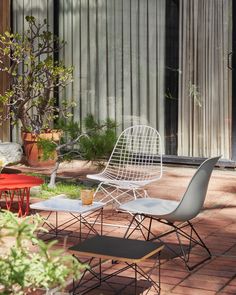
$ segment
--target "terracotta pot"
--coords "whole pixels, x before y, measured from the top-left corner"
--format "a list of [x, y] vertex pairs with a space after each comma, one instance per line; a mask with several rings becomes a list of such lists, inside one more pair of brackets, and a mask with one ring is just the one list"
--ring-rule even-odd
[[44, 161], [42, 159], [43, 151], [38, 148], [37, 142], [41, 139], [45, 139], [52, 140], [56, 142], [58, 142], [61, 136], [62, 132], [59, 130], [52, 130], [49, 132], [47, 132], [39, 134], [40, 135], [33, 134], [29, 132], [22, 132], [22, 138], [25, 152], [28, 164], [33, 167], [46, 167], [55, 165], [56, 159], [56, 151], [54, 155], [51, 159]]

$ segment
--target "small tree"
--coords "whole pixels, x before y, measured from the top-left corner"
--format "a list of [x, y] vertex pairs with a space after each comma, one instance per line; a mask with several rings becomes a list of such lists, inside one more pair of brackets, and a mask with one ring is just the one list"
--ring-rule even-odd
[[70, 161], [77, 158], [81, 158], [80, 150], [76, 146], [79, 142], [82, 137], [87, 137], [87, 134], [81, 132], [79, 123], [71, 121], [70, 122], [66, 122], [60, 119], [56, 127], [63, 130], [63, 135], [60, 142], [56, 142], [45, 139], [41, 139], [38, 143], [39, 148], [43, 151], [43, 160], [47, 160], [49, 157], [50, 159], [55, 152], [55, 150], [57, 155], [57, 159], [51, 173], [50, 178], [49, 187], [54, 188], [56, 185], [56, 178], [57, 172], [59, 168], [60, 163], [66, 160]]
[[39, 134], [49, 128], [54, 118], [60, 114], [67, 116], [68, 105], [65, 101], [61, 104], [60, 108], [56, 106], [56, 92], [65, 88], [68, 84], [72, 82], [72, 73], [73, 69], [70, 67], [65, 67], [61, 61], [55, 63], [53, 55], [65, 46], [65, 42], [61, 41], [48, 30], [48, 25], [46, 20], [41, 24], [36, 22], [35, 16], [26, 16], [26, 20], [28, 24], [28, 28], [23, 34], [6, 32], [0, 36], [0, 71], [5, 72], [9, 75], [10, 83], [10, 88], [4, 93], [0, 95], [0, 101], [6, 108], [8, 112], [4, 112], [2, 119], [10, 119], [14, 125], [21, 121], [23, 131]]
[[52, 188], [56, 186], [56, 176], [61, 162], [65, 160], [70, 161], [74, 159], [79, 158], [94, 162], [99, 166], [103, 166], [103, 161], [108, 159], [112, 151], [116, 141], [116, 136], [115, 129], [117, 125], [111, 118], [101, 122], [95, 120], [94, 115], [88, 114], [84, 120], [84, 132], [81, 134], [79, 122], [66, 122], [60, 119], [57, 125], [57, 128], [63, 130], [63, 135], [60, 142], [56, 142], [44, 139], [41, 139], [38, 143], [39, 148], [43, 151], [43, 160], [51, 159], [56, 150], [57, 160], [54, 167], [51, 172], [49, 186]]

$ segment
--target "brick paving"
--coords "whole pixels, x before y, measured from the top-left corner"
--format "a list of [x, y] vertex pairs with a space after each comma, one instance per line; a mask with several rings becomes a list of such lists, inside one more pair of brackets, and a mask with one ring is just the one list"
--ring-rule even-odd
[[[193, 221], [193, 223], [208, 246], [212, 253], [212, 259], [208, 261], [190, 273], [185, 268], [179, 258], [169, 260], [163, 254], [161, 269], [161, 294], [208, 295], [218, 294], [225, 295], [229, 295], [236, 294], [236, 172], [232, 170], [215, 169], [210, 182], [206, 200], [202, 212]], [[162, 179], [147, 187], [148, 192], [151, 197], [155, 197], [179, 200], [186, 188], [191, 177], [197, 168], [186, 167], [168, 166], [165, 169]], [[88, 293], [92, 295], [99, 294], [107, 295], [114, 294], [127, 282], [129, 275], [125, 276], [121, 274], [111, 281], [111, 287], [105, 283], [99, 288]], [[72, 177], [78, 180], [84, 180], [86, 173], [91, 172], [92, 167], [73, 164], [73, 166], [68, 165], [60, 168], [59, 175], [68, 177]], [[127, 224], [127, 220], [132, 216], [125, 216], [119, 213], [111, 214], [110, 208], [105, 208], [105, 215], [106, 221], [117, 222], [121, 225]], [[123, 236], [125, 231], [124, 227], [116, 227], [104, 226], [104, 234], [114, 236]], [[147, 290], [144, 283], [144, 289], [139, 293], [153, 295], [157, 293], [152, 289]], [[203, 254], [196, 249], [193, 252], [193, 260], [199, 258]], [[133, 287], [129, 287], [120, 294], [133, 294]], [[23, 166], [16, 166], [15, 168], [25, 171], [32, 170]], [[109, 270], [120, 266], [110, 264], [105, 265]], [[155, 229], [158, 231], [163, 231], [161, 224]], [[68, 239], [68, 246], [74, 243], [74, 240]], [[148, 262], [145, 262], [142, 267], [149, 268]], [[40, 169], [40, 173], [48, 173], [48, 171]], [[170, 242], [174, 242], [174, 238], [170, 238]], [[137, 232], [135, 237], [140, 238]], [[37, 201], [32, 198], [32, 202]]]

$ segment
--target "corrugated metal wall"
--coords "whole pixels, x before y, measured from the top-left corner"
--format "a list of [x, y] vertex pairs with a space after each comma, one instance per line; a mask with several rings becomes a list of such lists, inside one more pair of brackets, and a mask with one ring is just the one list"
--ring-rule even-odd
[[[9, 29], [10, 25], [10, 7], [9, 0], [4, 0], [0, 1], [0, 33], [2, 33]], [[9, 122], [3, 121], [5, 122], [1, 122], [0, 129], [0, 140], [5, 141], [9, 141], [10, 139], [10, 126]], [[0, 73], [0, 93], [4, 93], [4, 91], [8, 88], [9, 82], [6, 74], [1, 72]], [[2, 111], [4, 112], [4, 108]], [[0, 107], [1, 109], [1, 105]]]
[[97, 118], [103, 119], [107, 117], [114, 118], [119, 124], [120, 130], [134, 123], [147, 123], [158, 129], [164, 137], [164, 68], [165, 56], [164, 52], [165, 46], [165, 0], [147, 0], [143, 1], [133, 0], [97, 0], [60, 0], [60, 13], [59, 17], [60, 25], [60, 37], [68, 42], [67, 46], [61, 56], [65, 61], [67, 65], [73, 64], [75, 68], [74, 75], [74, 84], [67, 89], [66, 97], [72, 97], [77, 103], [74, 113], [76, 119], [82, 119], [91, 111]]
[[[61, 96], [61, 100], [65, 98], [76, 102], [76, 107], [72, 110], [76, 121], [81, 121], [90, 112], [101, 120], [107, 117], [115, 119], [119, 125], [119, 131], [128, 126], [135, 123], [147, 123], [158, 129], [164, 137], [164, 64], [165, 58], [164, 54], [165, 44], [165, 0], [147, 0], [143, 1], [133, 0], [73, 0], [59, 0], [59, 34], [61, 39], [67, 41], [67, 46], [60, 56], [68, 66], [74, 65], [74, 83], [68, 87]], [[13, 28], [20, 32], [24, 30], [25, 24], [24, 17], [31, 14], [40, 19], [47, 18], [53, 29], [53, 0], [13, 0]], [[12, 138], [17, 138], [19, 133], [15, 130]]]
[[[60, 52], [60, 58], [68, 66], [74, 65], [74, 82], [65, 89], [60, 95], [60, 102], [65, 99], [76, 101], [76, 106], [72, 110], [74, 120], [82, 122], [83, 118], [90, 112], [101, 120], [107, 117], [115, 119], [119, 125], [118, 132], [131, 125], [139, 123], [144, 123], [155, 127], [160, 133], [164, 141], [171, 145], [171, 141], [166, 140], [165, 136], [172, 136], [177, 138], [174, 148], [179, 155], [188, 156], [200, 156], [205, 157], [221, 153], [226, 158], [230, 158], [231, 140], [231, 72], [227, 73], [227, 52], [230, 51], [232, 40], [226, 36], [232, 36], [231, 19], [231, 0], [207, 0], [191, 1], [185, 0], [173, 1], [177, 8], [173, 12], [177, 13], [176, 24], [179, 29], [179, 44], [172, 50], [178, 50], [180, 64], [174, 68], [168, 68], [164, 61], [176, 57], [170, 54], [172, 48], [165, 50], [166, 38], [171, 38], [172, 31], [166, 37], [166, 18], [171, 17], [171, 12], [166, 14], [167, 0], [13, 0], [13, 29], [22, 32], [25, 25], [24, 16], [32, 14], [40, 19], [47, 18], [53, 31], [53, 25], [57, 19], [59, 36], [67, 42], [66, 48]], [[179, 95], [173, 96], [177, 100], [178, 108], [174, 108], [174, 118], [178, 117], [178, 131], [171, 135], [171, 129], [165, 122], [165, 115], [171, 120], [165, 103], [166, 98], [172, 99], [172, 94], [165, 83], [165, 73], [168, 69], [178, 73], [178, 82]], [[18, 139], [19, 133], [16, 129], [13, 133], [13, 139]], [[198, 98], [206, 105], [195, 103]], [[56, 3], [57, 9], [55, 16], [53, 7]], [[206, 14], [206, 6], [212, 12]], [[222, 68], [226, 73], [224, 78]], [[205, 77], [212, 77], [209, 81]], [[217, 13], [213, 13], [213, 7]], [[199, 17], [204, 15], [203, 20]], [[206, 29], [210, 37], [206, 33]]]

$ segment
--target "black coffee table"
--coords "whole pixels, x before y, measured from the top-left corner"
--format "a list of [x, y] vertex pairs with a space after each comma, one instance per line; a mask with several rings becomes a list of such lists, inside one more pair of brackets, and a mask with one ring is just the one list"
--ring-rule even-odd
[[[160, 253], [164, 246], [160, 243], [122, 238], [107, 236], [96, 236], [86, 240], [68, 249], [73, 251], [76, 258], [87, 257], [91, 257], [88, 263], [91, 268], [86, 270], [78, 282], [73, 281], [73, 287], [72, 294], [85, 294], [101, 285], [102, 282], [106, 281], [112, 277], [121, 273], [130, 268], [134, 270], [134, 294], [137, 294], [137, 277], [139, 275], [153, 285], [158, 295], [160, 292]], [[139, 266], [137, 264], [155, 255], [153, 254], [159, 254], [155, 258], [155, 265], [158, 261], [158, 282], [154, 281], [148, 273]], [[101, 265], [103, 260], [109, 260], [119, 262], [120, 269], [115, 269], [113, 273], [106, 274], [102, 274], [102, 269]], [[92, 260], [97, 259], [100, 261], [94, 266], [92, 266]], [[95, 278], [99, 281], [92, 285], [91, 284], [91, 280]], [[91, 276], [86, 281], [86, 273], [92, 274], [92, 279]], [[88, 287], [84, 287], [89, 280], [90, 284]]]

